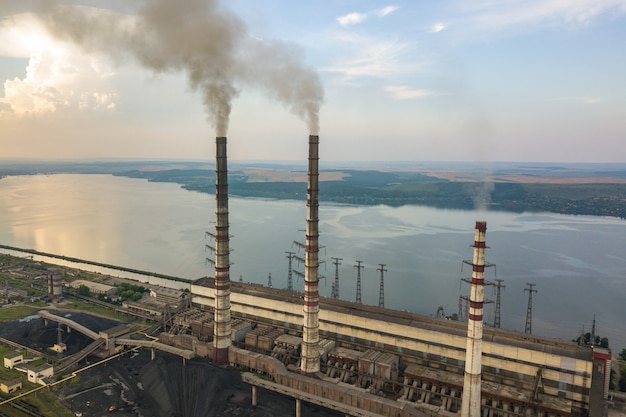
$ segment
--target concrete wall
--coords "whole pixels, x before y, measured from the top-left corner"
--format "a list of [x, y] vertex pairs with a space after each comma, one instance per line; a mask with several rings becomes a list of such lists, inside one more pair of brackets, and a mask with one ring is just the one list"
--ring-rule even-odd
[[[556, 396], [565, 394], [567, 398], [581, 403], [583, 407], [588, 404], [592, 378], [592, 353], [568, 343], [539, 338], [532, 340], [532, 336], [490, 329], [485, 331], [482, 362], [484, 369], [493, 370], [492, 378], [499, 378], [498, 373], [511, 376], [511, 380], [524, 381], [519, 388], [531, 390], [538, 371], [541, 369], [545, 393]], [[412, 320], [402, 320], [386, 316], [382, 310], [377, 314], [367, 312], [359, 314], [356, 307], [349, 309], [326, 309], [321, 306], [319, 318], [321, 335], [332, 339], [345, 340], [370, 341], [370, 346], [379, 349], [401, 353], [421, 354], [425, 357], [438, 358], [453, 367], [461, 368], [465, 359], [466, 338], [464, 330], [448, 325], [437, 326], [427, 319], [423, 325], [419, 316], [413, 315]], [[272, 298], [237, 292], [235, 288], [231, 293], [231, 308], [234, 313], [252, 318], [256, 317], [277, 325], [300, 329], [303, 318], [302, 306], [297, 300]], [[213, 303], [214, 289], [205, 286], [191, 285], [193, 303], [210, 307]]]
[[244, 366], [252, 370], [264, 373], [271, 376], [275, 384], [266, 384], [261, 378], [247, 378], [247, 382], [315, 403], [324, 405], [331, 408], [333, 403], [338, 406], [342, 405], [355, 411], [361, 411], [365, 416], [374, 415], [393, 417], [423, 417], [427, 415], [407, 404], [369, 394], [356, 388], [323, 380], [307, 377], [287, 370], [281, 362], [273, 358], [241, 349], [231, 346], [229, 350], [229, 363], [233, 365]]

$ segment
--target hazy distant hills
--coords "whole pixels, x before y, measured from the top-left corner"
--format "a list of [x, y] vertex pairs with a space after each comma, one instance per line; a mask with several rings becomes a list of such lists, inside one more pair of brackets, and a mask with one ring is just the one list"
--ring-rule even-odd
[[[472, 209], [484, 206], [491, 210], [524, 211], [544, 211], [565, 214], [593, 215], [626, 218], [626, 164], [583, 164], [499, 163], [385, 162], [353, 163], [322, 164], [320, 171], [320, 200], [340, 203], [366, 205], [384, 204], [389, 205], [419, 204], [443, 208]], [[214, 193], [215, 187], [214, 164], [205, 162], [158, 161], [70, 162], [0, 162], [0, 176], [65, 173], [92, 174], [110, 174], [144, 179], [155, 182], [168, 182], [177, 183], [187, 190]], [[301, 162], [249, 162], [229, 161], [229, 192], [237, 196], [306, 200], [306, 165]]]

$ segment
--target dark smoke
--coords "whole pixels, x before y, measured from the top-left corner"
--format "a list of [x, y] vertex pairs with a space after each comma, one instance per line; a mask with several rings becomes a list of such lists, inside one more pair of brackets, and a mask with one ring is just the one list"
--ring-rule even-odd
[[57, 38], [77, 44], [86, 51], [103, 53], [117, 60], [131, 57], [153, 72], [185, 72], [192, 88], [201, 92], [208, 117], [218, 136], [226, 136], [232, 100], [243, 85], [261, 88], [306, 122], [311, 134], [318, 134], [319, 126], [318, 118], [323, 92], [318, 74], [302, 64], [299, 50], [280, 42], [258, 42], [248, 35], [246, 26], [243, 21], [220, 5], [218, 0], [151, 0], [142, 2], [136, 15], [130, 16], [86, 7], [55, 5], [40, 15], [49, 31]]

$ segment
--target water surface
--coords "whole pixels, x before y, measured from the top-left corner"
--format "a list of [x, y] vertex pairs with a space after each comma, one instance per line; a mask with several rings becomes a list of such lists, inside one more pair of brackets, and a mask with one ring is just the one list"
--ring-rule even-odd
[[[527, 311], [528, 294], [524, 290], [527, 283], [534, 283], [539, 293], [533, 294], [532, 325], [533, 333], [569, 339], [577, 337], [581, 330], [590, 331], [595, 313], [597, 334], [609, 337], [614, 353], [626, 346], [626, 221], [619, 219], [537, 213], [476, 212], [412, 206], [395, 207], [330, 205], [321, 202], [320, 213], [321, 273], [327, 277], [320, 284], [320, 293], [329, 297], [335, 274], [332, 257], [342, 258], [339, 273], [341, 298], [354, 301], [356, 285], [356, 260], [363, 260], [362, 297], [364, 303], [377, 305], [379, 300], [380, 264], [385, 264], [384, 306], [433, 316], [440, 305], [448, 315], [457, 312], [459, 295], [468, 293], [468, 284], [462, 283], [461, 278], [470, 276], [470, 268], [461, 261], [471, 259], [475, 220], [487, 220], [487, 260], [497, 265], [486, 272], [487, 279], [503, 278], [505, 287], [502, 293], [502, 327], [523, 332]], [[206, 231], [214, 231], [214, 196], [182, 190], [178, 185], [104, 175], [8, 176], [0, 181], [0, 242], [4, 244], [192, 279], [214, 274], [205, 258], [214, 256], [206, 249]], [[287, 287], [287, 250], [302, 253], [292, 241], [304, 242], [305, 202], [230, 197], [231, 279], [266, 284], [271, 273], [273, 287]], [[487, 322], [493, 322], [493, 305], [487, 304], [485, 317]], [[294, 287], [301, 291], [304, 283], [294, 275]], [[485, 290], [488, 298], [496, 299], [492, 286]], [[303, 271], [303, 266], [294, 261], [294, 269]]]

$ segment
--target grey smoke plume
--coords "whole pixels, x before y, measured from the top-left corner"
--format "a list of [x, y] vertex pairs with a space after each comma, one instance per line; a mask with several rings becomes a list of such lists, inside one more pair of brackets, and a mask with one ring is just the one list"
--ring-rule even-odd
[[238, 74], [243, 82], [261, 87], [272, 98], [283, 104], [294, 114], [306, 122], [310, 134], [317, 135], [319, 131], [319, 107], [323, 100], [323, 89], [317, 72], [310, 68], [306, 68], [301, 65], [301, 50], [273, 41], [258, 40], [250, 38], [246, 50], [246, 55], [241, 58]]
[[302, 64], [298, 50], [281, 42], [253, 42], [243, 21], [220, 5], [218, 0], [151, 0], [142, 2], [136, 15], [128, 16], [86, 7], [56, 5], [41, 15], [46, 26], [55, 37], [78, 45], [87, 51], [104, 53], [115, 59], [134, 58], [144, 67], [155, 72], [185, 72], [192, 88], [201, 92], [209, 121], [215, 127], [217, 136], [226, 136], [232, 100], [243, 85], [262, 89], [305, 121], [311, 134], [317, 134], [319, 129], [319, 108], [323, 100], [323, 91], [318, 73]]
[[495, 184], [492, 182], [486, 182], [469, 183], [465, 185], [465, 192], [472, 197], [476, 211], [480, 213], [485, 213], [491, 203], [491, 195], [495, 189]]

